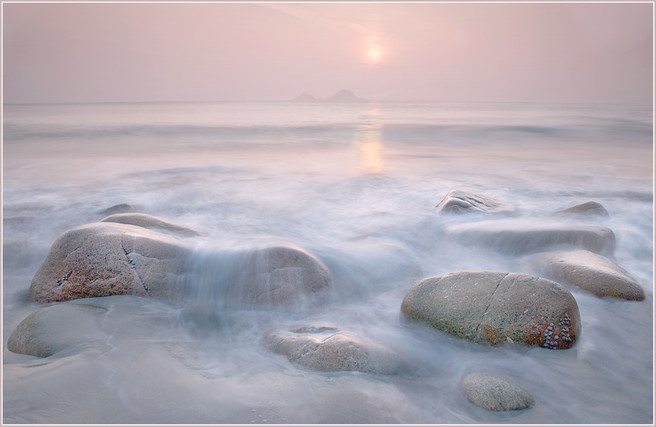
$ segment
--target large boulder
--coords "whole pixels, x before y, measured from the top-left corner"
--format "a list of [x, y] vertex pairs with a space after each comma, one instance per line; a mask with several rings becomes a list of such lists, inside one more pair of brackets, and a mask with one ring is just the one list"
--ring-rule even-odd
[[101, 220], [101, 222], [110, 222], [135, 225], [140, 227], [177, 234], [184, 236], [199, 236], [200, 233], [192, 229], [154, 216], [142, 213], [120, 213], [111, 215]]
[[460, 338], [486, 344], [500, 344], [506, 342], [518, 342], [553, 349], [567, 349], [574, 344], [580, 332], [580, 316], [578, 306], [572, 294], [560, 284], [528, 274], [487, 271], [461, 271], [438, 277], [426, 278], [413, 285], [402, 302], [401, 310], [408, 319], [421, 322]]
[[514, 255], [535, 253], [550, 250], [569, 248], [582, 248], [596, 253], [609, 254], [613, 252], [616, 240], [613, 231], [606, 227], [562, 224], [547, 224], [543, 225], [485, 221], [483, 222], [453, 225], [447, 228], [447, 236], [465, 245], [485, 246], [496, 250], [500, 252]]
[[17, 326], [8, 339], [7, 347], [11, 352], [41, 357], [48, 357], [58, 352], [74, 346], [105, 339], [99, 334], [101, 322], [108, 308], [84, 304], [63, 303], [40, 309], [29, 315]]
[[600, 203], [592, 201], [582, 203], [560, 210], [553, 213], [554, 215], [571, 216], [594, 216], [609, 217], [609, 213]]
[[264, 346], [275, 353], [285, 355], [291, 363], [306, 369], [325, 372], [342, 371], [355, 371], [385, 374], [393, 374], [402, 372], [405, 368], [400, 357], [395, 352], [383, 345], [360, 337], [331, 325], [309, 325], [293, 329], [278, 329], [268, 332], [263, 339]]
[[168, 299], [175, 299], [179, 293], [179, 275], [184, 271], [184, 263], [190, 252], [189, 247], [180, 239], [138, 226], [108, 222], [84, 225], [68, 231], [61, 235], [53, 244], [43, 263], [32, 280], [29, 293], [29, 300], [42, 303], [114, 295], [137, 295]]
[[606, 257], [584, 250], [574, 250], [572, 251], [555, 251], [536, 255], [532, 257], [531, 262], [535, 269], [544, 276], [565, 284], [570, 284], [602, 297], [608, 296], [623, 299], [640, 301], [645, 299], [645, 292], [636, 279], [618, 265]]
[[473, 192], [459, 189], [452, 189], [436, 207], [437, 212], [456, 214], [468, 212], [499, 213], [512, 213], [516, 211], [514, 207], [491, 197]]
[[524, 389], [507, 378], [498, 375], [482, 373], [473, 373], [466, 376], [461, 383], [461, 387], [467, 399], [474, 404], [485, 409], [495, 411], [520, 410], [530, 408], [535, 402], [534, 398]]
[[325, 299], [332, 284], [332, 277], [328, 268], [317, 258], [303, 249], [290, 246], [278, 246], [256, 250], [247, 257], [248, 261], [244, 265], [244, 283], [238, 283], [238, 293], [240, 302], [247, 305], [260, 306], [284, 306], [304, 302], [316, 302]]

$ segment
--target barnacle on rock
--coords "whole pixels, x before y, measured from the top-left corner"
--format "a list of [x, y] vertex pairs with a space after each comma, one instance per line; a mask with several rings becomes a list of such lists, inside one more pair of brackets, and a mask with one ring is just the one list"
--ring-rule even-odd
[[[542, 335], [544, 336], [545, 340], [541, 347], [552, 349], [556, 349], [559, 348], [559, 340], [566, 342], [571, 342], [572, 339], [569, 333], [570, 332], [571, 320], [567, 312], [564, 317], [560, 318], [556, 327], [552, 322], [545, 330]], [[560, 330], [556, 333], [556, 328]]]

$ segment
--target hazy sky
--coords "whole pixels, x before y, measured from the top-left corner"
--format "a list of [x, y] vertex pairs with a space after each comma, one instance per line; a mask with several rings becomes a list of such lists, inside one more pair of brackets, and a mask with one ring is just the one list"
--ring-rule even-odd
[[404, 3], [335, 4], [303, 3], [289, 4], [156, 3], [152, 4], [47, 4], [3, 3], [4, 103], [55, 102], [229, 100], [289, 100], [304, 91], [325, 98], [345, 87], [370, 100], [577, 102], [611, 102], [652, 104], [652, 4], [590, 3], [586, 4], [490, 3]]

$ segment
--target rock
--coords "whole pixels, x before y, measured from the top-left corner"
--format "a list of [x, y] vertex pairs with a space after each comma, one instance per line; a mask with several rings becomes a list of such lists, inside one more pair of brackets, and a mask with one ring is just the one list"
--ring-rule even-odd
[[518, 342], [553, 349], [566, 349], [574, 345], [580, 332], [580, 315], [576, 301], [569, 291], [559, 284], [549, 280], [526, 274], [489, 271], [460, 271], [443, 276], [423, 279], [413, 285], [402, 302], [401, 310], [408, 319], [421, 322], [457, 337], [484, 344], [500, 344], [506, 342]]
[[605, 208], [600, 204], [593, 201], [589, 201], [579, 204], [557, 211], [552, 214], [557, 215], [576, 216], [587, 215], [592, 215], [605, 217], [609, 217], [609, 214]]
[[239, 297], [242, 303], [249, 305], [283, 306], [301, 302], [316, 302], [325, 298], [332, 284], [332, 278], [329, 270], [319, 259], [302, 249], [289, 246], [278, 246], [255, 251], [249, 258], [245, 266], [246, 276], [243, 284], [240, 284]]
[[460, 224], [447, 227], [447, 236], [465, 245], [483, 245], [503, 253], [514, 255], [526, 254], [564, 248], [582, 248], [596, 253], [609, 254], [613, 252], [616, 240], [613, 231], [605, 227], [570, 225], [543, 225], [529, 224], [525, 225], [502, 222], [483, 221], [476, 223]]
[[115, 205], [103, 210], [99, 211], [99, 213], [106, 215], [111, 215], [115, 214], [124, 213], [136, 212], [136, 209], [131, 205], [123, 203], [124, 204], [119, 204]]
[[107, 310], [106, 308], [83, 304], [63, 303], [38, 310], [26, 317], [11, 334], [7, 343], [7, 347], [11, 352], [42, 357], [49, 357], [57, 352], [76, 345], [99, 339], [100, 324]]
[[334, 94], [332, 97], [326, 99], [326, 102], [343, 103], [366, 103], [370, 101], [356, 96], [354, 92], [350, 90], [344, 89]]
[[515, 383], [504, 377], [492, 374], [478, 373], [473, 373], [466, 376], [461, 383], [461, 387], [467, 399], [474, 404], [485, 409], [493, 411], [520, 410], [530, 408], [535, 402], [533, 397], [525, 390]]
[[342, 371], [355, 371], [384, 374], [393, 374], [403, 372], [405, 367], [400, 358], [390, 349], [380, 344], [358, 337], [347, 331], [342, 331], [331, 325], [310, 325], [294, 329], [278, 329], [267, 333], [263, 339], [264, 346], [275, 353], [285, 355], [291, 363], [306, 369], [325, 372]]
[[328, 98], [322, 99], [318, 99], [311, 95], [303, 92], [292, 100], [292, 102], [309, 103], [323, 102], [334, 103], [368, 103], [369, 101], [360, 97], [356, 96], [354, 92], [350, 90], [340, 90], [332, 96]]
[[111, 215], [101, 220], [101, 222], [111, 222], [125, 224], [129, 224], [145, 228], [175, 233], [184, 236], [199, 236], [200, 233], [191, 229], [162, 219], [151, 215], [140, 213], [124, 213], [120, 214]]
[[302, 92], [301, 94], [295, 97], [292, 101], [294, 102], [311, 103], [317, 102], [320, 101], [313, 96], [305, 92]]
[[475, 211], [475, 212], [494, 213], [513, 213], [515, 208], [496, 199], [483, 195], [468, 191], [457, 189], [452, 189], [436, 207], [436, 211], [444, 213], [457, 213], [457, 214]]
[[42, 303], [114, 295], [137, 295], [168, 299], [175, 299], [179, 292], [178, 285], [179, 274], [183, 272], [183, 264], [190, 251], [183, 241], [168, 235], [133, 225], [104, 222], [85, 225], [68, 231], [60, 236], [53, 244], [45, 260], [35, 275], [30, 286], [29, 297], [31, 301]]
[[570, 284], [602, 297], [609, 296], [629, 300], [636, 300], [640, 301], [645, 299], [645, 294], [643, 289], [637, 281], [627, 272], [618, 265], [606, 257], [584, 250], [575, 250], [571, 251], [557, 251], [539, 254], [532, 257], [531, 262], [535, 269], [547, 277], [565, 284]]

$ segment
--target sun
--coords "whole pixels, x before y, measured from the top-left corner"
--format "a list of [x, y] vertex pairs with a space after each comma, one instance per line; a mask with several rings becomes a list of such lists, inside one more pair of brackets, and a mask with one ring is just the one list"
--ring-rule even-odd
[[383, 57], [383, 51], [380, 45], [374, 44], [370, 44], [367, 48], [364, 53], [364, 59], [365, 63], [374, 65], [378, 64], [382, 61]]

